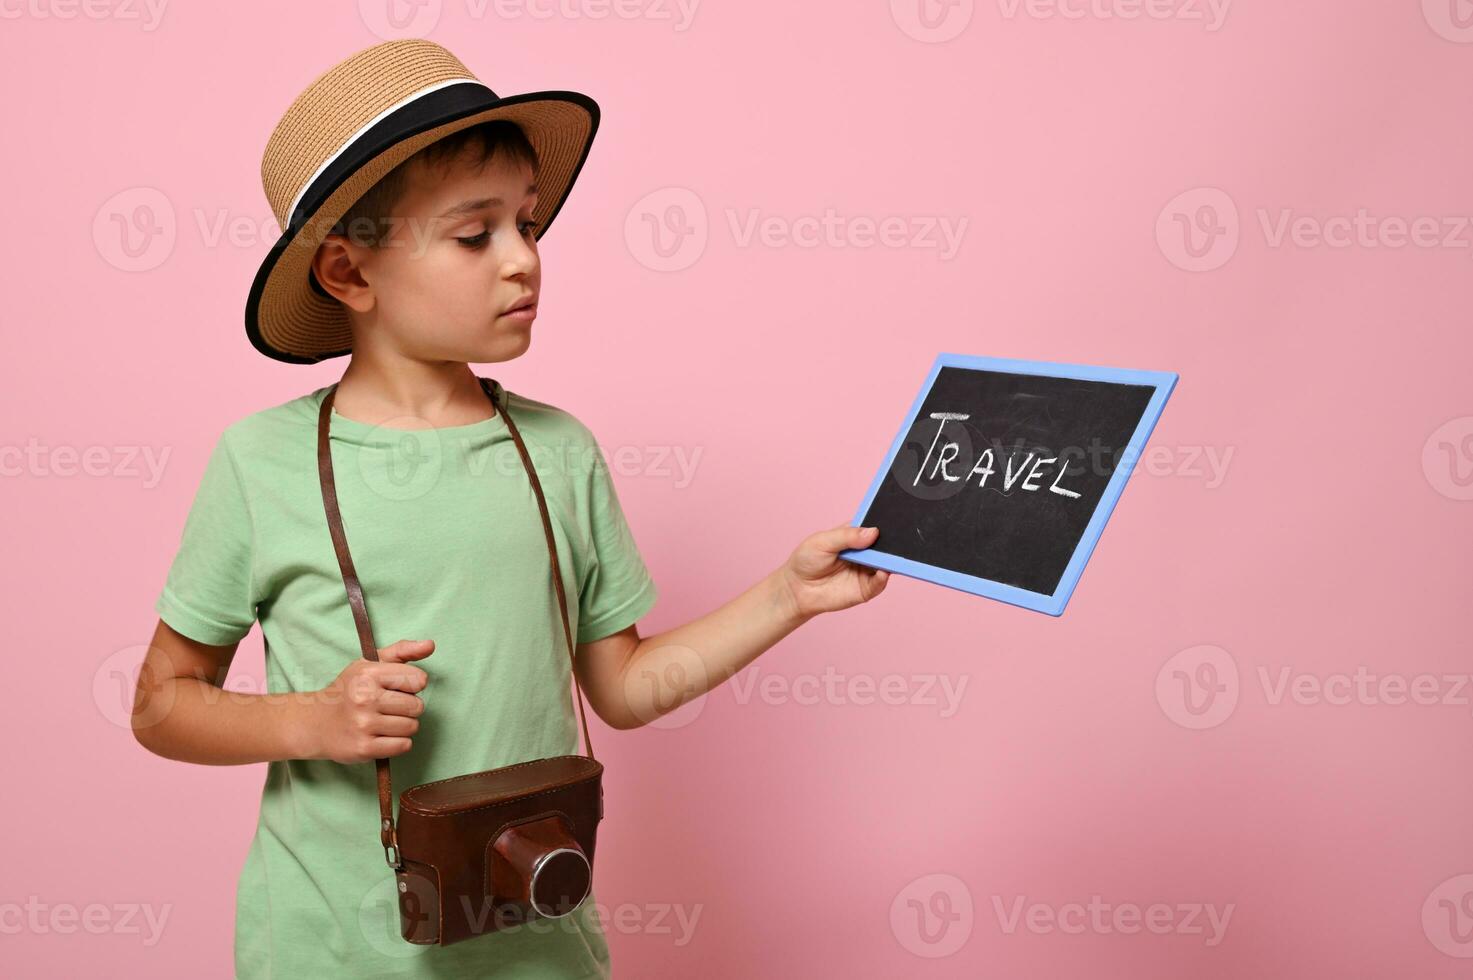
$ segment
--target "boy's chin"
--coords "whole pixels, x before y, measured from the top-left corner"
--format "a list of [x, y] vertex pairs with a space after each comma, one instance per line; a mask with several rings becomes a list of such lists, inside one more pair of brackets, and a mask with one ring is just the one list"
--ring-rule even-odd
[[467, 352], [464, 358], [467, 362], [482, 363], [504, 362], [520, 356], [529, 349], [531, 341], [531, 330], [523, 330], [515, 334], [503, 333], [490, 342], [474, 345], [473, 349]]
[[403, 349], [416, 359], [431, 362], [493, 363], [512, 360], [527, 352], [531, 343], [531, 327], [511, 327], [498, 323], [488, 329], [457, 330], [454, 336], [434, 338], [432, 342], [406, 345]]

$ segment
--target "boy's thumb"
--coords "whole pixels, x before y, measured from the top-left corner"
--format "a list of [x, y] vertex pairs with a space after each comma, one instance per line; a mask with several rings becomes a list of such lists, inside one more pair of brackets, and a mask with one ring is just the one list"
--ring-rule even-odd
[[420, 659], [428, 656], [434, 651], [434, 641], [427, 639], [414, 640], [402, 639], [378, 651], [380, 662], [397, 663], [402, 663]]

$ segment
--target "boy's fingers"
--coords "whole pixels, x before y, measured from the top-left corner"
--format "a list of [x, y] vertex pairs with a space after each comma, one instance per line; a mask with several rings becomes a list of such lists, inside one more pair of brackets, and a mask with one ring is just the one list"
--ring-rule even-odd
[[428, 675], [425, 671], [414, 665], [389, 665], [387, 669], [374, 670], [373, 675], [380, 686], [385, 689], [415, 694], [423, 690], [427, 686]]
[[376, 759], [393, 757], [407, 753], [412, 749], [412, 739], [404, 737], [376, 736], [373, 740], [371, 748], [372, 757]]
[[380, 714], [397, 715], [415, 718], [419, 717], [425, 712], [425, 702], [412, 694], [386, 689], [380, 696], [378, 704]]
[[411, 737], [418, 732], [418, 723], [415, 718], [396, 715], [380, 715], [374, 722], [373, 735], [389, 737]]
[[423, 658], [430, 655], [434, 649], [434, 641], [428, 639], [414, 640], [402, 639], [378, 651], [380, 662], [397, 663], [402, 663]]
[[865, 548], [874, 543], [879, 529], [872, 527], [867, 528], [855, 527], [845, 524], [813, 535], [812, 539], [815, 545], [826, 552], [834, 553], [847, 548]]

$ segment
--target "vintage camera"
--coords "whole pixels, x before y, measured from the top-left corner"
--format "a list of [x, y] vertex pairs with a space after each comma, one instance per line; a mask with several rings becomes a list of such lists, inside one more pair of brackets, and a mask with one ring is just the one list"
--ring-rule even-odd
[[446, 945], [536, 919], [565, 917], [579, 907], [590, 892], [597, 823], [602, 819], [602, 764], [584, 755], [553, 757], [418, 785], [402, 793], [396, 834], [400, 865], [396, 875], [403, 939], [420, 945]]

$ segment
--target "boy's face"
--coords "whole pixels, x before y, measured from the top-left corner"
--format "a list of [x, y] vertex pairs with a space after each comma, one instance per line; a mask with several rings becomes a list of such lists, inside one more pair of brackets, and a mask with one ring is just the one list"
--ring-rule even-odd
[[[478, 169], [467, 155], [432, 170], [418, 160], [409, 168], [407, 186], [379, 248], [370, 248], [333, 235], [318, 257], [319, 280], [354, 311], [354, 347], [369, 346], [425, 361], [496, 362], [514, 358], [527, 351], [540, 288], [540, 264], [532, 215], [536, 199], [531, 168], [498, 153]], [[509, 308], [530, 297], [534, 306], [511, 315]]]

